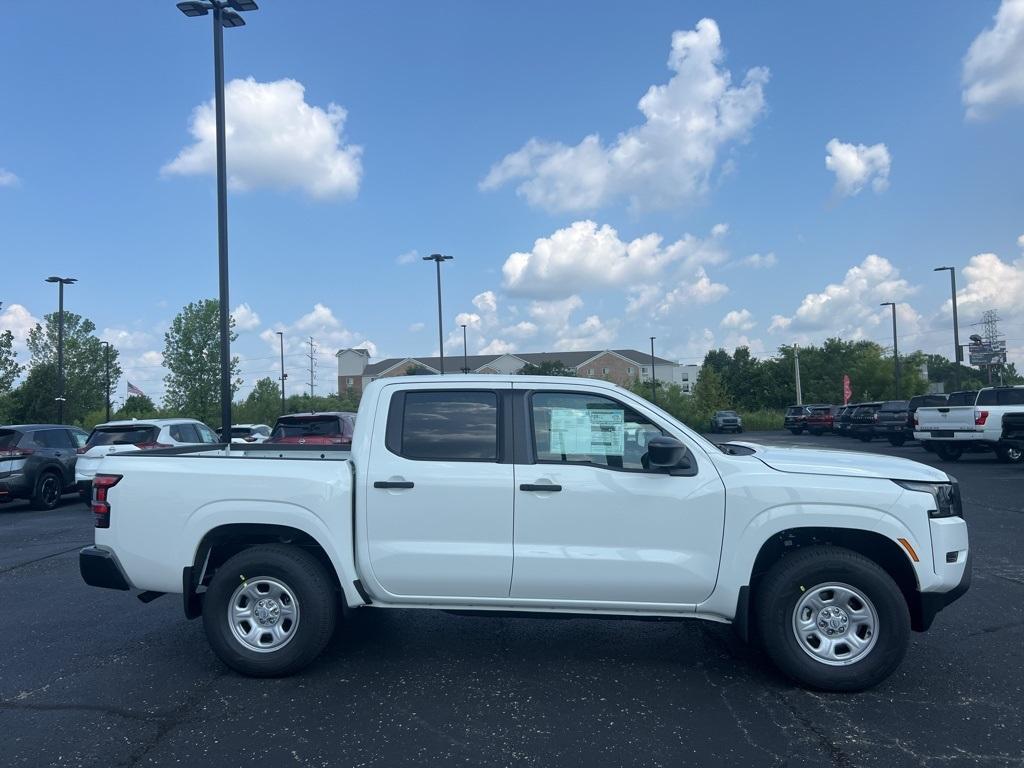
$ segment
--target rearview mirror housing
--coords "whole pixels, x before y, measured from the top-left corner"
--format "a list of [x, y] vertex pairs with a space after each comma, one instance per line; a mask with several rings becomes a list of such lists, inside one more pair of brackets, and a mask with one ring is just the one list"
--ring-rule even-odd
[[673, 468], [679, 466], [685, 458], [687, 450], [684, 444], [675, 438], [667, 436], [657, 436], [651, 438], [647, 443], [648, 460], [651, 468]]

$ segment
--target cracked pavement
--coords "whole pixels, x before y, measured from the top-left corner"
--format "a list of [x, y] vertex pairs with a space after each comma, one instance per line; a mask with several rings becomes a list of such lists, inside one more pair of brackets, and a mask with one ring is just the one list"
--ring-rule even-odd
[[4, 733], [3, 766], [285, 765], [336, 766], [473, 765], [842, 766], [1024, 766], [1024, 666], [1024, 558], [1019, 551], [1024, 525], [1024, 466], [1004, 466], [982, 453], [945, 466], [913, 444], [902, 447], [775, 433], [743, 437], [766, 442], [868, 450], [911, 458], [947, 468], [961, 480], [974, 551], [975, 580], [966, 596], [940, 614], [929, 633], [915, 635], [903, 666], [885, 683], [870, 692], [848, 695], [811, 693], [795, 687], [775, 672], [759, 652], [740, 643], [727, 626], [700, 622], [458, 617], [432, 611], [360, 611], [342, 626], [323, 657], [299, 676], [279, 680], [248, 680], [224, 669], [207, 648], [200, 621], [185, 621], [176, 595], [144, 605], [129, 594], [86, 587], [78, 576], [76, 552], [92, 540], [91, 516], [85, 506], [69, 499], [53, 513], [31, 512], [21, 502], [0, 506], [0, 584], [9, 628], [0, 665], [0, 732]]

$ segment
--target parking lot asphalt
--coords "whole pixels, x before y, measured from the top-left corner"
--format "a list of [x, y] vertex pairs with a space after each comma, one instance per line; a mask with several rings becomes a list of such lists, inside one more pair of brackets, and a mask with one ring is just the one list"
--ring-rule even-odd
[[655, 766], [1024, 766], [1024, 466], [999, 465], [990, 454], [973, 454], [947, 465], [912, 443], [901, 448], [840, 438], [755, 432], [740, 439], [777, 444], [863, 450], [911, 458], [950, 470], [961, 482], [974, 555], [975, 581], [967, 595], [940, 614], [929, 633], [915, 635], [903, 666], [885, 683], [869, 692], [847, 695], [808, 693], [783, 680], [758, 651], [739, 642], [728, 626], [701, 622], [459, 617], [432, 611], [360, 611], [342, 625], [322, 659], [297, 676], [276, 680], [249, 680], [226, 670], [207, 647], [200, 621], [185, 621], [176, 595], [144, 605], [127, 593], [91, 588], [80, 582], [76, 551], [93, 540], [88, 508], [71, 497], [53, 513], [32, 512], [21, 502], [0, 506], [0, 607], [6, 628], [0, 659], [0, 766], [120, 766], [184, 764], [193, 766], [632, 765]]

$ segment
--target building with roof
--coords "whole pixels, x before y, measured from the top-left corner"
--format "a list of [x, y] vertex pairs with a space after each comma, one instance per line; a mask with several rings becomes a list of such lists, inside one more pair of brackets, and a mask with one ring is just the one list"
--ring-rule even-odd
[[[493, 355], [446, 356], [444, 362], [447, 373], [473, 373], [514, 374], [520, 372], [525, 365], [560, 362], [565, 367], [574, 370], [577, 376], [608, 380], [625, 387], [638, 380], [644, 382], [650, 380], [652, 368], [651, 354], [631, 349], [523, 353], [508, 353]], [[363, 349], [342, 349], [336, 355], [338, 362], [338, 392], [361, 394], [366, 385], [378, 378], [417, 374], [440, 374], [440, 357], [415, 356], [390, 358], [371, 363], [369, 353]], [[653, 361], [653, 370], [657, 381], [677, 384], [686, 392], [691, 392], [696, 383], [699, 369], [698, 365], [686, 365], [656, 356]]]

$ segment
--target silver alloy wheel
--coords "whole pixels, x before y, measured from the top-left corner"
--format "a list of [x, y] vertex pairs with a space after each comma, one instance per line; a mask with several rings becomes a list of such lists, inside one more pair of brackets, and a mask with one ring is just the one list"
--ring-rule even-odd
[[52, 507], [56, 505], [60, 498], [60, 481], [55, 474], [47, 474], [43, 479], [40, 489], [40, 498], [47, 507]]
[[1024, 452], [1021, 448], [1015, 447], [1009, 447], [1006, 451], [1007, 460], [1014, 463], [1021, 461]]
[[270, 577], [258, 577], [244, 580], [233, 593], [228, 605], [227, 619], [235, 639], [247, 650], [262, 652], [278, 651], [290, 642], [295, 635], [299, 621], [299, 605], [290, 587], [280, 580]]
[[876, 642], [879, 623], [878, 615], [872, 603], [859, 589], [844, 583], [832, 582], [818, 585], [805, 590], [794, 610], [792, 620], [794, 634], [801, 649], [818, 662], [832, 666], [844, 666], [858, 662], [871, 652]]

